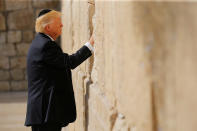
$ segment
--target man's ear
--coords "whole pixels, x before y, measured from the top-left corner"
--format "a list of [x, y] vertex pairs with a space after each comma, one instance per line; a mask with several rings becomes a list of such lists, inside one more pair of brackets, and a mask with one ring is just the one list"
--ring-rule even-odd
[[48, 24], [44, 27], [45, 31], [50, 32], [50, 25]]

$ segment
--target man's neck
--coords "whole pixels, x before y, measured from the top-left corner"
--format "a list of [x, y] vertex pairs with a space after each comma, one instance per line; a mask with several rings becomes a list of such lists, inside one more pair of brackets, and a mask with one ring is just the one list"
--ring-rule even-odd
[[53, 41], [57, 40], [55, 39], [57, 38], [55, 38], [50, 35], [46, 33], [43, 33], [46, 35]]

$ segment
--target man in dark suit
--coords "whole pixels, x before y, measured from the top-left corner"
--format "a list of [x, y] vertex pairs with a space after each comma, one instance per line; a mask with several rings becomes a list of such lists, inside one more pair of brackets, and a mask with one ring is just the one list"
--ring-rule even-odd
[[36, 24], [35, 28], [37, 33], [34, 40], [32, 42], [30, 47], [28, 51], [27, 60], [27, 67], [28, 89], [28, 96], [26, 118], [25, 122], [25, 126], [31, 126], [33, 131], [61, 131], [62, 127], [66, 126], [70, 123], [76, 121], [76, 108], [72, 82], [71, 69], [75, 68], [92, 55], [94, 41], [92, 36], [89, 42], [85, 43], [77, 52], [71, 55], [64, 53], [60, 47], [55, 41], [61, 34], [62, 25], [61, 20], [61, 13], [57, 11], [48, 9], [43, 9], [39, 14], [36, 20]]

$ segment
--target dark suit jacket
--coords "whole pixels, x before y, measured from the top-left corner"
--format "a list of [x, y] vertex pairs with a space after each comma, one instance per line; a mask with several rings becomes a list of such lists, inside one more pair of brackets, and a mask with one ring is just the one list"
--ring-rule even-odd
[[25, 126], [30, 126], [38, 124], [48, 123], [55, 124], [59, 124], [63, 127], [76, 120], [76, 108], [74, 95], [72, 83], [71, 69], [75, 68], [92, 55], [91, 51], [86, 46], [82, 46], [77, 52], [71, 55], [64, 53], [60, 47], [46, 35], [42, 33], [37, 33], [34, 40], [32, 42], [30, 47], [28, 51], [27, 60], [27, 69], [28, 89], [28, 93], [27, 110], [26, 115]]

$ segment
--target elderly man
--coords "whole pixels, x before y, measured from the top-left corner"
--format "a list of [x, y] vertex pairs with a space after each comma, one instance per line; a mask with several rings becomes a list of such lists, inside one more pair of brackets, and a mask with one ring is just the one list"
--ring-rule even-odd
[[66, 126], [70, 123], [76, 121], [76, 108], [72, 82], [71, 69], [75, 68], [92, 55], [94, 41], [92, 36], [90, 40], [75, 53], [71, 55], [64, 53], [60, 47], [55, 41], [61, 34], [61, 31], [63, 26], [61, 22], [61, 13], [57, 11], [49, 9], [43, 9], [39, 14], [36, 21], [35, 29], [37, 33], [34, 40], [32, 42], [30, 47], [28, 51], [27, 60], [27, 67], [28, 89], [28, 96], [26, 117], [25, 126], [31, 126], [33, 131], [61, 131], [62, 127]]

